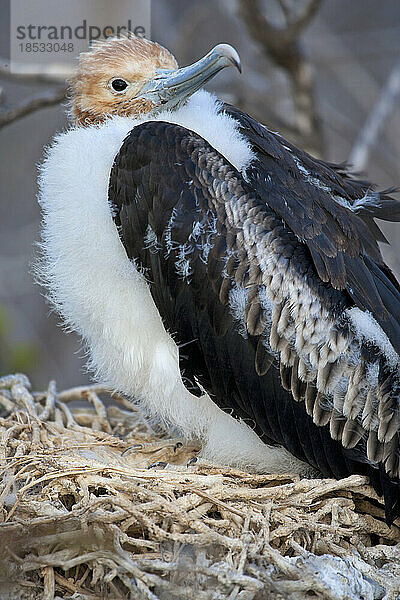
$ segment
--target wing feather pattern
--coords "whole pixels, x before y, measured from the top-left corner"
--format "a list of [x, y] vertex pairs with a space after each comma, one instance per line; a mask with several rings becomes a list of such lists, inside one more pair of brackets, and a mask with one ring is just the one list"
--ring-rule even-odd
[[283, 444], [290, 452], [318, 467], [325, 475], [342, 476], [353, 470], [369, 473], [378, 490], [386, 492], [389, 521], [400, 511], [399, 492], [392, 489], [399, 478], [399, 405], [400, 289], [381, 258], [372, 216], [388, 217], [388, 206], [399, 216], [398, 204], [380, 197], [362, 204], [366, 185], [347, 178], [340, 170], [320, 161], [313, 163], [259, 125], [242, 119], [241, 123], [260, 154], [260, 161], [246, 172], [246, 179], [222, 156], [198, 135], [175, 124], [148, 122], [133, 129], [122, 146], [111, 172], [109, 194], [126, 253], [148, 270], [151, 292], [167, 328], [176, 334], [178, 343], [186, 344], [181, 352], [191, 360], [181, 363], [194, 388], [197, 381], [211, 393], [220, 406], [252, 421], [258, 433], [269, 443]]

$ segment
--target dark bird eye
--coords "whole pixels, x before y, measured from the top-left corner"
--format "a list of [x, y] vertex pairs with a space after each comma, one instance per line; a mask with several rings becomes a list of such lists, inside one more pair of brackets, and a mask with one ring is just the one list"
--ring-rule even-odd
[[114, 91], [120, 92], [124, 91], [128, 86], [128, 84], [125, 80], [118, 78], [116, 79], [115, 79], [111, 82], [111, 86]]

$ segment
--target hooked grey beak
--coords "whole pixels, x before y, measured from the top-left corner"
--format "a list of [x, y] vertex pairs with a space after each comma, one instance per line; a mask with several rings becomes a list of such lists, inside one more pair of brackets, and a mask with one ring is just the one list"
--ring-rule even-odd
[[227, 44], [218, 44], [205, 56], [193, 64], [176, 70], [168, 70], [160, 69], [155, 76], [145, 84], [137, 97], [152, 101], [155, 105], [151, 112], [152, 113], [176, 108], [182, 104], [197, 90], [221, 70], [228, 66], [235, 66], [241, 73], [241, 67], [240, 58], [236, 50], [231, 46]]

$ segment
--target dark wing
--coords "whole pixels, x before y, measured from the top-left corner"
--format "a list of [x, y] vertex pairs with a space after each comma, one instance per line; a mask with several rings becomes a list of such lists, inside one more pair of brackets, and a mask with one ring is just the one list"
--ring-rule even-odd
[[353, 179], [343, 165], [333, 165], [314, 158], [267, 128], [236, 107], [224, 105], [225, 112], [237, 120], [242, 133], [251, 143], [259, 160], [246, 171], [246, 177], [259, 196], [279, 215], [293, 232], [308, 248], [319, 277], [337, 289], [346, 289], [356, 306], [371, 313], [388, 336], [396, 350], [400, 353], [400, 287], [390, 270], [384, 263], [377, 242], [388, 242], [373, 219], [378, 218], [389, 221], [400, 221], [400, 202], [385, 193], [376, 192], [370, 183]]
[[[167, 328], [175, 335], [181, 350], [186, 375], [194, 387], [199, 381], [221, 407], [250, 420], [267, 442], [282, 444], [297, 457], [318, 467], [325, 475], [343, 476], [352, 471], [374, 473], [373, 463], [384, 482], [389, 520], [400, 510], [398, 491], [387, 485], [388, 476], [397, 479], [399, 470], [398, 398], [398, 355], [371, 315], [361, 312], [374, 296], [357, 304], [354, 299], [363, 296], [360, 287], [352, 294], [337, 288], [347, 286], [347, 279], [341, 280], [347, 267], [338, 260], [336, 280], [331, 281], [337, 243], [344, 263], [349, 253], [353, 272], [367, 273], [369, 286], [374, 276], [365, 263], [357, 215], [343, 206], [347, 219], [335, 219], [334, 243], [322, 208], [311, 206], [306, 212], [297, 196], [295, 205], [287, 209], [287, 218], [282, 217], [275, 189], [251, 186], [233, 166], [197, 134], [175, 125], [150, 121], [135, 128], [127, 137], [116, 158], [110, 178], [109, 194], [122, 240], [129, 257], [138, 261], [147, 274], [152, 295]], [[372, 237], [370, 255], [373, 266], [382, 264], [375, 241]], [[369, 339], [362, 328], [370, 319], [379, 338]], [[310, 225], [299, 235], [295, 212]], [[284, 204], [291, 187], [285, 188], [284, 179], [280, 183], [280, 201]], [[387, 310], [375, 285], [379, 317]], [[324, 256], [326, 273], [322, 278], [315, 255]], [[397, 303], [400, 297], [397, 288], [393, 285]]]

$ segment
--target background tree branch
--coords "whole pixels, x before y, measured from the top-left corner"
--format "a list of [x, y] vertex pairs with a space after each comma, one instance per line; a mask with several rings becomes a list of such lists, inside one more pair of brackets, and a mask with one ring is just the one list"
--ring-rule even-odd
[[359, 133], [350, 153], [348, 161], [357, 172], [362, 171], [368, 166], [368, 161], [371, 149], [385, 120], [393, 108], [397, 98], [400, 93], [400, 61], [398, 61], [390, 73], [388, 78], [380, 93], [378, 98]]
[[66, 98], [66, 87], [62, 87], [56, 89], [50, 90], [27, 99], [19, 104], [7, 110], [0, 111], [0, 129], [25, 116], [40, 109], [58, 104]]
[[0, 78], [3, 79], [21, 82], [32, 83], [42, 82], [45, 83], [61, 84], [65, 79], [65, 77], [61, 75], [49, 74], [45, 73], [41, 74], [35, 73], [19, 73], [11, 72], [9, 67], [8, 62], [4, 57], [0, 57]]
[[299, 143], [309, 151], [317, 155], [322, 156], [323, 145], [322, 132], [315, 103], [312, 67], [305, 58], [300, 45], [299, 36], [308, 25], [321, 5], [321, 0], [309, 0], [295, 13], [290, 8], [286, 0], [280, 0], [279, 3], [286, 22], [286, 26], [280, 27], [271, 23], [264, 14], [259, 0], [239, 0], [239, 13], [251, 36], [262, 49], [265, 54], [274, 62], [276, 66], [283, 69], [289, 78], [291, 87], [294, 111], [294, 129], [297, 133], [295, 143]]

